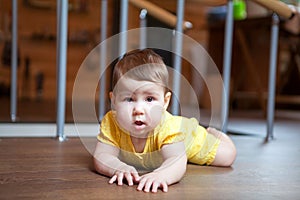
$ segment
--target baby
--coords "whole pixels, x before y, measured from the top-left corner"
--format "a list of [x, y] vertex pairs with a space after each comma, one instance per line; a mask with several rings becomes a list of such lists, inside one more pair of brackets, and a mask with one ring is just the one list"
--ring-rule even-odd
[[231, 166], [235, 159], [236, 155], [236, 150], [235, 146], [229, 137], [225, 134], [213, 128], [206, 129], [200, 126], [197, 120], [193, 118], [189, 119], [184, 117], [171, 115], [167, 110], [171, 97], [171, 93], [168, 88], [168, 73], [167, 68], [160, 56], [150, 49], [135, 50], [126, 54], [116, 63], [113, 73], [112, 86], [113, 90], [110, 94], [112, 109], [106, 114], [101, 122], [100, 131], [98, 138], [98, 142], [94, 154], [94, 158], [95, 168], [99, 173], [110, 177], [109, 184], [116, 183], [121, 186], [125, 180], [129, 186], [137, 184], [137, 190], [148, 192], [156, 192], [160, 187], [164, 192], [168, 192], [168, 186], [181, 180], [184, 175], [186, 170], [187, 162], [202, 165], [225, 166]]

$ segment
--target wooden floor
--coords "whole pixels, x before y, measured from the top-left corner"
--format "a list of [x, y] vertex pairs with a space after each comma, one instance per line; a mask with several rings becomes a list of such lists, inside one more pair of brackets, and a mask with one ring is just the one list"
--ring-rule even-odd
[[0, 143], [0, 199], [118, 199], [232, 199], [299, 199], [300, 193], [300, 147], [299, 142], [300, 138], [299, 123], [288, 121], [275, 125], [275, 131], [276, 139], [265, 144], [263, 135], [230, 135], [236, 144], [238, 151], [238, 156], [232, 168], [224, 168], [189, 165], [184, 178], [177, 184], [171, 186], [168, 193], [159, 192], [155, 194], [140, 192], [136, 191], [136, 187], [108, 185], [108, 178], [94, 172], [91, 155], [86, 149], [83, 141], [95, 140], [87, 138], [69, 138], [64, 143], [52, 138], [1, 138]]

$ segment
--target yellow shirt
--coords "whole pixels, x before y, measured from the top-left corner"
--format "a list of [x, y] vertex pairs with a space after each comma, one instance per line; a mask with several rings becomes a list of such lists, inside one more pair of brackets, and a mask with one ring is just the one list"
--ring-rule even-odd
[[134, 146], [131, 140], [130, 134], [119, 127], [115, 118], [114, 112], [110, 110], [104, 117], [101, 123], [100, 130], [101, 130], [98, 136], [98, 140], [104, 143], [115, 146], [120, 149], [120, 153], [119, 157], [122, 161], [139, 169], [151, 170], [160, 166], [163, 161], [160, 152], [163, 145], [178, 142], [184, 140], [188, 161], [193, 163], [202, 165], [206, 164], [208, 165], [213, 162], [220, 140], [212, 135], [207, 133], [206, 129], [199, 125], [198, 121], [194, 118], [187, 118], [179, 116], [174, 116], [166, 111], [162, 117], [162, 121], [149, 135], [142, 153], [135, 152]]

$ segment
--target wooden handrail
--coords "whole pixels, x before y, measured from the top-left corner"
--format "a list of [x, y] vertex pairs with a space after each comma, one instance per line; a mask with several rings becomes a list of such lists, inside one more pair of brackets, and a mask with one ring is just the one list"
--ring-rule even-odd
[[188, 1], [192, 1], [200, 3], [206, 6], [219, 6], [226, 5], [228, 1], [229, 0], [190, 0]]
[[[154, 17], [158, 19], [172, 27], [176, 27], [176, 23], [177, 19], [176, 15], [175, 15], [156, 5], [148, 1], [144, 0], [129, 0], [130, 3], [135, 6], [141, 9], [146, 9], [149, 14]], [[286, 4], [278, 0], [251, 0], [254, 2], [264, 7], [273, 11], [279, 15], [285, 18], [289, 19], [293, 17], [294, 15], [294, 10], [292, 9]], [[228, 1], [229, 0], [190, 0], [192, 1], [196, 1], [203, 4], [203, 5], [210, 6], [217, 6], [226, 5]], [[183, 24], [183, 30], [184, 30], [192, 28], [192, 24], [188, 21], [184, 21]]]
[[253, 0], [251, 1], [255, 2], [260, 5], [275, 12], [276, 13], [281, 16], [288, 19], [293, 17], [294, 15], [294, 11], [286, 4], [278, 0]]
[[[254, 2], [264, 7], [273, 11], [279, 15], [285, 18], [292, 18], [294, 14], [294, 11], [286, 4], [285, 3], [278, 0], [251, 0]], [[190, 0], [192, 1], [196, 1], [205, 5], [210, 6], [219, 6], [227, 4], [228, 0]]]
[[[141, 9], [146, 9], [149, 14], [154, 17], [160, 20], [168, 25], [172, 27], [176, 27], [177, 17], [173, 14], [158, 6], [150, 2], [143, 0], [129, 0], [130, 3], [136, 7], [137, 7]], [[190, 22], [186, 21], [184, 21], [183, 24], [183, 30], [184, 30], [192, 28], [192, 24]]]

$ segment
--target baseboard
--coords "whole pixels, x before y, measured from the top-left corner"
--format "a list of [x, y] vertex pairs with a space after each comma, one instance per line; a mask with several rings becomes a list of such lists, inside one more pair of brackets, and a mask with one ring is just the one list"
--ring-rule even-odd
[[[55, 123], [0, 123], [0, 137], [56, 137], [56, 132], [57, 128]], [[99, 124], [91, 123], [69, 124], [68, 123], [64, 125], [64, 133], [66, 137], [96, 137], [99, 132]]]

